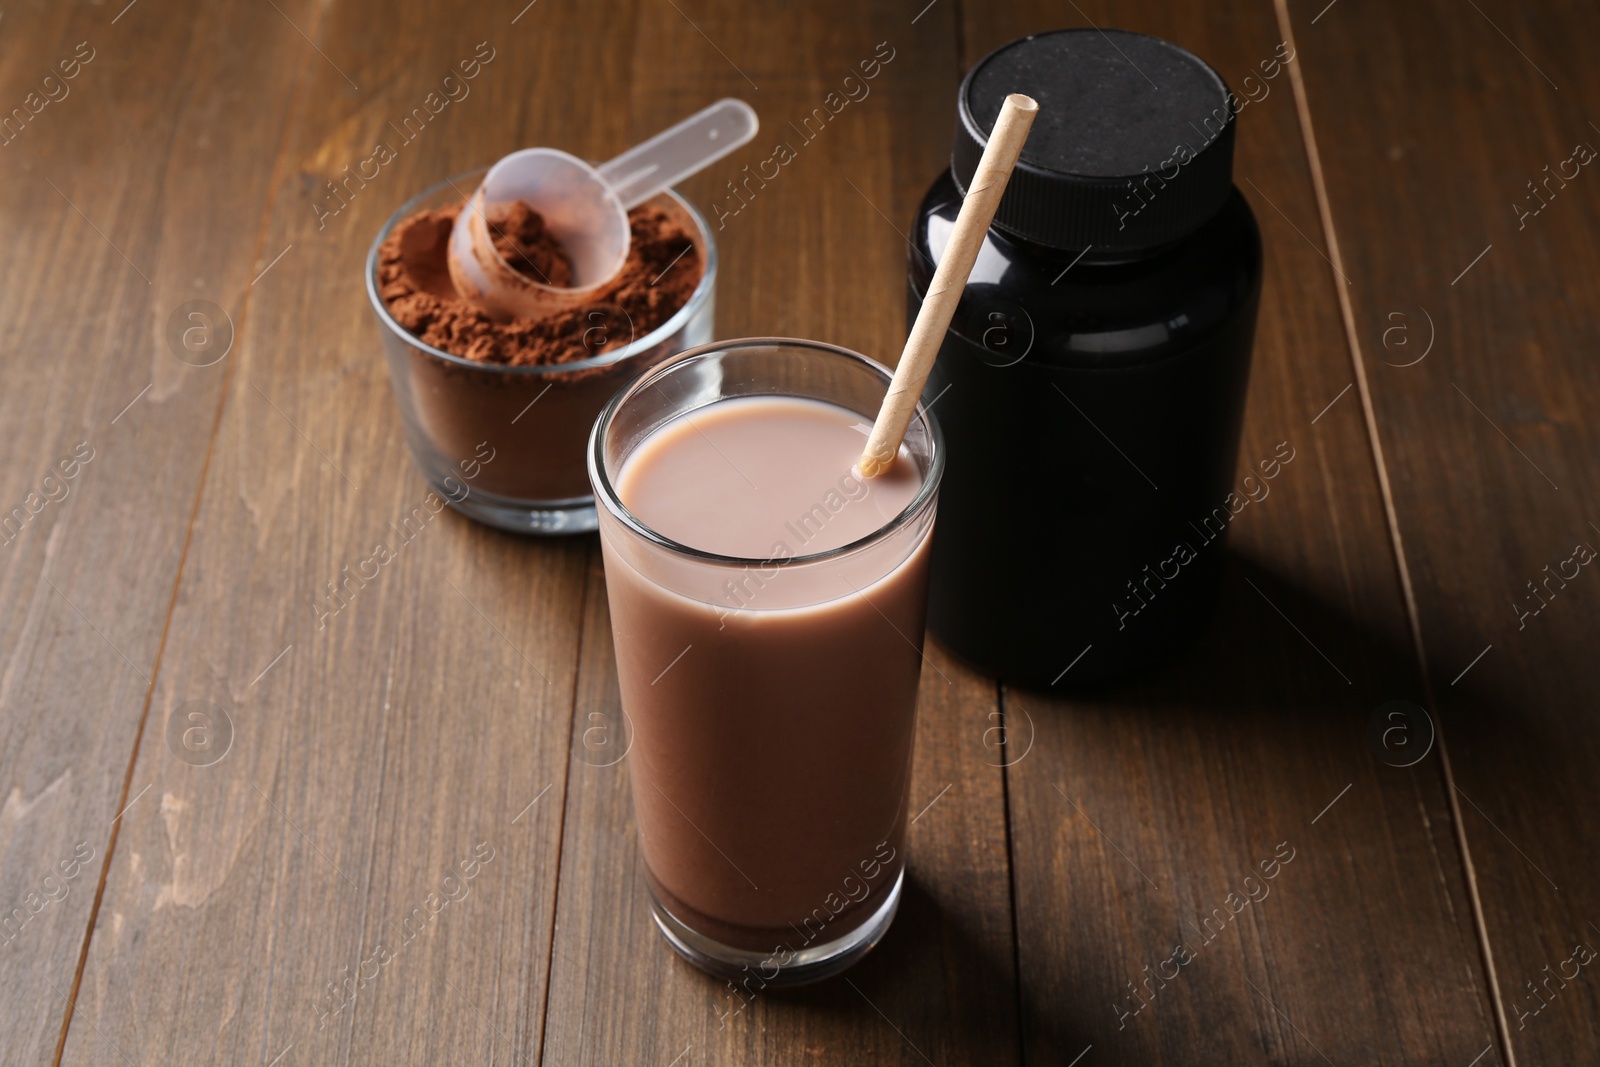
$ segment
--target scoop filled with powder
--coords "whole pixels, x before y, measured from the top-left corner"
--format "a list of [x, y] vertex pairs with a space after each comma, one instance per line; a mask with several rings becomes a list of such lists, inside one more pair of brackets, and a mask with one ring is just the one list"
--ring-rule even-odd
[[[628, 211], [751, 140], [759, 126], [754, 110], [741, 101], [727, 97], [597, 168], [557, 148], [531, 148], [512, 153], [492, 166], [453, 223], [448, 246], [448, 271], [457, 292], [499, 321], [539, 317], [592, 304], [599, 290], [610, 283], [627, 261], [631, 235]], [[542, 243], [523, 249], [506, 227], [527, 223], [531, 211], [562, 256]]]

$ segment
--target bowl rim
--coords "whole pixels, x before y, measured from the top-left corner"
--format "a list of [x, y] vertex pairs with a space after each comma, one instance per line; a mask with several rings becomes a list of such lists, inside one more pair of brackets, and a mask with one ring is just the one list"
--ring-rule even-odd
[[371, 245], [365, 261], [366, 293], [381, 325], [410, 347], [462, 368], [493, 374], [538, 377], [612, 366], [653, 349], [683, 329], [712, 298], [718, 266], [718, 249], [703, 214], [686, 198], [670, 187], [662, 192], [681, 207], [699, 230], [705, 263], [701, 280], [681, 309], [654, 330], [622, 347], [583, 360], [543, 364], [510, 365], [475, 360], [429, 345], [396, 321], [378, 290], [377, 273], [380, 247], [398, 225], [417, 211], [420, 205], [449, 187], [459, 193], [463, 184], [470, 182], [473, 189], [490, 166], [482, 166], [441, 180], [407, 200], [385, 222]]

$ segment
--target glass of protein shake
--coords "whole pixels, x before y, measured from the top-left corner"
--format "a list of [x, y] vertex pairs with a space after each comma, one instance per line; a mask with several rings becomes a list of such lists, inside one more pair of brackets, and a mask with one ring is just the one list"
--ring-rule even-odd
[[590, 440], [589, 467], [597, 502], [622, 701], [635, 737], [628, 764], [654, 918], [674, 949], [707, 971], [768, 986], [812, 981], [843, 970], [872, 947], [891, 923], [901, 891], [917, 689], [921, 670], [929, 539], [945, 457], [941, 435], [931, 415], [919, 406], [889, 469], [868, 480], [855, 467], [892, 376], [885, 367], [844, 348], [798, 339], [746, 339], [696, 347], [662, 364], [619, 393], [602, 412]]

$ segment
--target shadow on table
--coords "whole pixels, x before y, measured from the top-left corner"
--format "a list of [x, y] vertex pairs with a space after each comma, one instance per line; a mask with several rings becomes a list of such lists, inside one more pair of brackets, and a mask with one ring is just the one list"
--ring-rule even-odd
[[1371, 606], [1390, 623], [1390, 632], [1381, 632], [1297, 582], [1229, 548], [1219, 602], [1211, 618], [1185, 650], [1145, 671], [1104, 682], [1074, 685], [1070, 673], [1054, 687], [1006, 687], [1019, 698], [1062, 699], [1121, 707], [1138, 716], [1191, 715], [1197, 710], [1231, 709], [1243, 713], [1266, 710], [1349, 709], [1395, 698], [1423, 702], [1421, 678], [1404, 615], [1393, 610], [1398, 604], [1376, 602]]
[[[1016, 698], [1031, 708], [1044, 706], [1044, 699], [1114, 708], [1147, 725], [1193, 720], [1196, 715], [1219, 715], [1217, 721], [1236, 725], [1256, 716], [1303, 720], [1307, 733], [1321, 732], [1329, 714], [1349, 719], [1340, 735], [1379, 758], [1365, 732], [1369, 716], [1388, 701], [1403, 700], [1424, 707], [1427, 703], [1423, 679], [1403, 605], [1387, 589], [1370, 598], [1367, 608], [1381, 626], [1354, 617], [1346, 608], [1247, 555], [1228, 548], [1222, 591], [1213, 617], [1185, 650], [1144, 673], [1074, 688], [1069, 675], [1057, 688], [1006, 687], [1008, 705]], [[1517, 700], [1480, 676], [1470, 687], [1453, 688], [1438, 663], [1434, 667], [1434, 698], [1448, 703], [1451, 719], [1463, 724], [1490, 716], [1503, 723], [1516, 713]], [[1427, 634], [1429, 650], [1477, 648], [1498, 635], [1454, 634], [1444, 625]], [[1518, 743], [1538, 739], [1521, 732]], [[1463, 666], [1473, 652], [1459, 653]]]
[[[1251, 828], [1277, 823], [1303, 830], [1348, 780], [1360, 790], [1390, 786], [1388, 807], [1370, 809], [1372, 819], [1390, 818], [1387, 829], [1416, 822], [1419, 797], [1442, 797], [1446, 788], [1431, 726], [1439, 711], [1406, 723], [1409, 731], [1429, 730], [1425, 755], [1418, 734], [1401, 731], [1387, 742], [1379, 709], [1394, 700], [1426, 706], [1425, 686], [1403, 605], [1394, 591], [1324, 586], [1318, 591], [1247, 556], [1230, 550], [1217, 611], [1187, 650], [1147, 673], [1111, 682], [1042, 690], [1005, 688], [1008, 715], [1020, 707], [1046, 727], [1050, 741], [1011, 774], [1011, 795], [1051, 797], [1048, 784], [1068, 768], [1107, 805], [1146, 793], [1139, 776], [1181, 766], [1186, 772], [1164, 786], [1148, 822], [1116, 837], [1136, 856], [1166, 863], [1168, 872], [1146, 865], [1163, 889], [1127, 907], [1138, 918], [1209, 904], [1208, 887], [1236, 877], [1231, 853], [1247, 847]], [[1054, 926], [1100, 923], [1106, 916], [1044, 891], [1032, 895], [1059, 903], [1061, 914], [1018, 916], [1028, 1061], [1065, 1062], [1091, 1041], [1101, 1062], [1150, 1062], [1165, 1041], [1181, 1041], [1197, 1062], [1238, 1062], [1249, 1034], [1214, 1028], [1250, 992], [1244, 981], [1262, 967], [1243, 941], [1200, 960], [1209, 980], [1189, 983], [1161, 1003], [1160, 1025], [1114, 1040], [1100, 1004], [1086, 1004], [1101, 990], [1118, 990], [1125, 977], [1108, 959], [1084, 959], [1070, 966], [1044, 957], [1040, 934]], [[1472, 690], [1451, 689], [1435, 667], [1434, 696], [1448, 705], [1452, 753], [1486, 736], [1454, 726], [1508, 714], [1516, 701], [1484, 680]], [[1041, 804], [1031, 822], [1013, 826], [1017, 880], [1033, 877], [1062, 856], [1042, 860], [1057, 825]], [[1438, 900], [1417, 880], [1386, 883], [1392, 914], [1421, 914]], [[1417, 954], [1439, 948], [1455, 935], [1422, 922], [1388, 933], [1401, 956], [1415, 937]], [[1218, 825], [1200, 825], [1211, 802], [1238, 792], [1248, 794], [1268, 818], [1224, 812]], [[1358, 834], [1341, 846], [1356, 859], [1383, 853], [1382, 835]], [[1084, 952], [1103, 956], [1123, 933], [1085, 933]], [[1429, 644], [1480, 646], [1490, 638], [1439, 633]], [[1453, 854], [1451, 831], [1436, 823], [1420, 833]], [[1278, 946], [1304, 947], [1303, 935], [1278, 927]], [[1514, 744], [1540, 752], [1551, 739], [1523, 734]], [[1350, 996], [1363, 996], [1370, 976], [1350, 975]], [[1360, 880], [1339, 862], [1330, 864], [1330, 877]], [[1104, 747], [1104, 752], [1063, 754], [1065, 745]], [[1130, 784], [1119, 794], [1114, 775], [1124, 771]], [[1373, 869], [1374, 885], [1396, 875]]]
[[[891, 1043], [872, 1041], [850, 1051], [854, 1062], [1013, 1064], [1021, 1062], [1017, 984], [1010, 929], [998, 945], [978, 930], [969, 905], [958, 899], [941, 899], [909, 868], [900, 910], [884, 940], [855, 969], [816, 985], [770, 994], [776, 1003], [819, 1016], [851, 1019], [881, 1026]], [[1030, 998], [1022, 1007], [1035, 1034], [1049, 1033], [1051, 1047], [1084, 1046], [1069, 1015], [1056, 1010], [1046, 1012]], [[883, 1049], [898, 1045], [904, 1052], [898, 1061], [884, 1057]]]

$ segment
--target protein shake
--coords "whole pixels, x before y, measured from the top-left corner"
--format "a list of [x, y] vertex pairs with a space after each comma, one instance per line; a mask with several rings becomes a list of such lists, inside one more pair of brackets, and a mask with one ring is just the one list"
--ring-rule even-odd
[[898, 897], [924, 618], [928, 546], [943, 450], [925, 413], [888, 471], [869, 481], [852, 472], [888, 380], [887, 371], [847, 351], [805, 342], [751, 341], [696, 349], [646, 375], [603, 412], [591, 450], [622, 696], [635, 731], [629, 766], [645, 861], [658, 919], [674, 946], [700, 965], [723, 972], [760, 963], [764, 982], [802, 981], [840, 970], [880, 937]]

